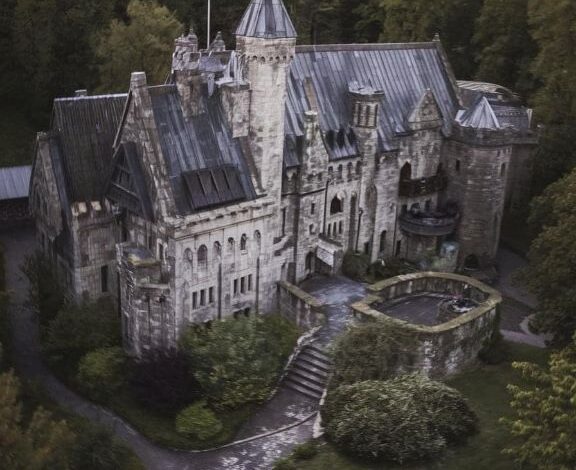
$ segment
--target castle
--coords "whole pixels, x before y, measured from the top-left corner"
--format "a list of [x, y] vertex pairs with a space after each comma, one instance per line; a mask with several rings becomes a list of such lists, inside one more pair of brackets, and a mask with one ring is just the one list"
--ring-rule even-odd
[[71, 296], [95, 298], [108, 295], [116, 299], [121, 313], [126, 350], [134, 354], [175, 346], [185, 325], [275, 310], [278, 280], [297, 284], [314, 272], [337, 274], [347, 251], [365, 252], [373, 261], [395, 257], [436, 263], [445, 270], [485, 265], [495, 258], [503, 215], [526, 202], [530, 184], [532, 159], [538, 136], [531, 128], [531, 113], [512, 92], [494, 85], [456, 81], [438, 37], [430, 43], [296, 46], [297, 33], [281, 0], [252, 0], [236, 31], [236, 50], [229, 50], [219, 34], [207, 50], [199, 50], [197, 37], [192, 33], [176, 39], [170, 78], [165, 85], [149, 86], [144, 72], [132, 73], [128, 94], [92, 96], [81, 90], [74, 97], [55, 99], [50, 131], [38, 134], [29, 198], [41, 247], [58, 267]]

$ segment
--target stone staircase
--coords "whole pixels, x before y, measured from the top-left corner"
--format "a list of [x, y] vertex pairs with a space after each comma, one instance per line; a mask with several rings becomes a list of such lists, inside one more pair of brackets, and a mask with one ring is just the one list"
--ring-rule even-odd
[[296, 391], [310, 398], [319, 400], [323, 395], [332, 367], [332, 363], [330, 359], [322, 349], [313, 345], [306, 345], [298, 355], [292, 364], [284, 380], [284, 386], [288, 388]]

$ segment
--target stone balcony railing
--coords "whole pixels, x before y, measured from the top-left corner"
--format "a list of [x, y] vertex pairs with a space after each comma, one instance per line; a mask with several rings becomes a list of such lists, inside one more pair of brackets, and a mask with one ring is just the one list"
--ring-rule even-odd
[[418, 214], [406, 213], [399, 216], [400, 228], [410, 234], [422, 236], [435, 237], [446, 236], [452, 234], [456, 229], [458, 221], [458, 215], [453, 216], [441, 213], [424, 213]]
[[410, 198], [424, 196], [437, 193], [446, 189], [448, 181], [447, 177], [443, 174], [438, 174], [431, 177], [417, 179], [405, 180], [400, 181], [399, 193], [401, 197], [408, 197]]

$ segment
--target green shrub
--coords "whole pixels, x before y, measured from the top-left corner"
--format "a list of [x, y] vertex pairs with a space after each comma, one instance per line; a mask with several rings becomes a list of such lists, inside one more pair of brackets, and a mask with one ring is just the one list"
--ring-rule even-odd
[[476, 431], [476, 418], [459, 392], [443, 384], [431, 381], [421, 376], [413, 375], [400, 377], [389, 381], [368, 381], [340, 387], [330, 392], [322, 412], [328, 438], [343, 451], [365, 459], [403, 463], [409, 461], [429, 459], [441, 453], [449, 443], [460, 441]]
[[272, 470], [297, 470], [298, 468], [296, 464], [291, 460], [286, 458], [287, 459], [282, 459], [277, 461], [274, 466]]
[[111, 301], [106, 298], [92, 303], [86, 302], [79, 305], [70, 304], [60, 311], [54, 320], [49, 323], [47, 334], [43, 345], [46, 351], [52, 358], [61, 359], [79, 358], [96, 349], [112, 347], [121, 345], [121, 324], [116, 311]]
[[51, 260], [41, 253], [38, 252], [26, 258], [24, 265], [22, 269], [29, 281], [30, 285], [30, 298], [39, 313], [40, 325], [45, 328], [58, 314], [63, 307], [65, 302], [64, 290], [59, 281]]
[[194, 375], [215, 406], [221, 407], [236, 408], [249, 403], [261, 402], [267, 398], [285, 363], [295, 345], [298, 335], [298, 330], [292, 323], [280, 316], [271, 315], [267, 316], [224, 321], [215, 323], [210, 329], [189, 328], [183, 336], [181, 343], [183, 351], [190, 357], [194, 370]]
[[201, 401], [184, 409], [176, 418], [176, 428], [179, 433], [201, 440], [208, 440], [219, 434], [223, 428], [221, 421], [217, 418], [213, 411], [208, 408], [205, 401]]
[[360, 254], [351, 252], [347, 252], [344, 257], [342, 268], [343, 274], [349, 278], [362, 281], [365, 277], [367, 273], [370, 266], [370, 259], [368, 255]]
[[292, 453], [291, 458], [294, 460], [299, 460], [301, 461], [306, 460], [310, 460], [315, 457], [318, 453], [318, 448], [315, 442], [312, 441], [305, 443], [295, 447]]
[[78, 367], [78, 381], [89, 394], [91, 396], [97, 399], [104, 399], [108, 398], [117, 392], [124, 384], [124, 379], [126, 362], [126, 358], [122, 349], [118, 347], [104, 348], [87, 353], [81, 360]]
[[395, 374], [400, 365], [409, 369], [416, 341], [415, 335], [406, 329], [391, 322], [381, 321], [376, 321], [352, 327], [338, 339], [334, 347], [334, 384], [348, 384], [368, 380], [380, 380], [389, 378]]

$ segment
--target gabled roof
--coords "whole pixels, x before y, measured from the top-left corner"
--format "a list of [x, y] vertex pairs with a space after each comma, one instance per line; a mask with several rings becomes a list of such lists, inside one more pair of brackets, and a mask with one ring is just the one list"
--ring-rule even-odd
[[[436, 43], [415, 43], [411, 44], [387, 44], [304, 46], [297, 47], [288, 83], [288, 93], [286, 111], [286, 133], [290, 141], [304, 134], [304, 113], [314, 106], [318, 112], [320, 126], [324, 135], [331, 131], [344, 136], [350, 136], [350, 122], [352, 114], [349, 85], [355, 82], [384, 91], [380, 108], [379, 146], [381, 151], [392, 150], [398, 147], [397, 135], [410, 132], [408, 118], [427, 90], [431, 90], [442, 116], [443, 132], [450, 133], [459, 105], [456, 88], [443, 61], [440, 51]], [[294, 153], [296, 145], [285, 145], [285, 166], [296, 166], [299, 158]], [[330, 159], [349, 157], [354, 149], [348, 139], [339, 139], [342, 143], [342, 156], [338, 157], [338, 152], [332, 152]]]
[[283, 38], [297, 38], [297, 33], [282, 0], [252, 0], [245, 13], [235, 33], [238, 36], [272, 39]]
[[113, 95], [90, 96], [56, 99], [54, 103], [51, 134], [58, 140], [60, 149], [59, 156], [63, 169], [63, 176], [66, 181], [69, 194], [70, 203], [75, 202], [98, 200], [103, 197], [106, 182], [113, 156], [113, 142], [122, 116], [127, 94]]
[[499, 121], [486, 97], [481, 96], [473, 106], [466, 110], [460, 111], [457, 116], [456, 121], [463, 127], [468, 127], [478, 129], [500, 129], [501, 127]]
[[23, 166], [0, 168], [0, 201], [26, 198], [28, 197], [32, 166]]
[[[210, 96], [207, 85], [203, 85], [199, 104], [200, 113], [185, 119], [180, 96], [175, 85], [165, 85], [149, 88], [154, 116], [163, 153], [178, 212], [183, 215], [191, 214], [208, 206], [222, 205], [239, 199], [250, 200], [256, 197], [245, 156], [239, 139], [233, 137], [222, 106], [220, 96], [217, 91]], [[218, 179], [223, 167], [230, 182], [230, 187], [216, 183], [217, 194], [210, 194], [202, 189], [191, 187], [198, 184], [198, 175], [203, 178], [206, 173], [200, 170], [212, 170]]]

